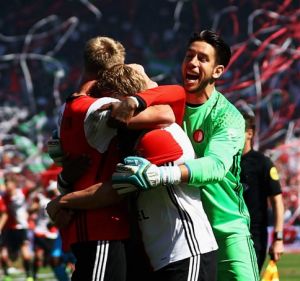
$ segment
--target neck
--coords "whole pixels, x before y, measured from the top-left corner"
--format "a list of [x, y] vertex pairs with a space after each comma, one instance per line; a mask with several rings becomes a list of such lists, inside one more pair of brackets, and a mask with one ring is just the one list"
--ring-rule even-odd
[[209, 85], [204, 89], [200, 91], [191, 93], [192, 92], [186, 92], [186, 102], [190, 104], [203, 104], [209, 99], [212, 94], [214, 90], [214, 85]]
[[246, 141], [245, 144], [243, 151], [243, 155], [249, 152], [252, 148], [252, 146], [250, 142], [248, 141]]
[[91, 89], [94, 84], [95, 84], [96, 80], [87, 80], [85, 81], [83, 80], [80, 86], [80, 88], [78, 92], [77, 91], [76, 95], [87, 95]]

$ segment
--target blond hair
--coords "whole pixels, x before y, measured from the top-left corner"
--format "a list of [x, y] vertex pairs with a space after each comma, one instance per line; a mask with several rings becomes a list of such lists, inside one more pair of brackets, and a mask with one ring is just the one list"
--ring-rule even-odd
[[96, 74], [105, 70], [111, 67], [116, 64], [123, 64], [125, 60], [125, 54], [126, 54], [124, 46], [119, 42], [111, 38], [103, 36], [99, 36], [88, 40], [85, 46], [84, 53], [84, 60], [85, 68], [86, 72]]
[[100, 75], [97, 81], [97, 87], [99, 90], [107, 92], [111, 96], [117, 96], [121, 97], [122, 96], [131, 95], [146, 89], [147, 85], [144, 77], [141, 73], [130, 66], [125, 64], [117, 64], [106, 70]]

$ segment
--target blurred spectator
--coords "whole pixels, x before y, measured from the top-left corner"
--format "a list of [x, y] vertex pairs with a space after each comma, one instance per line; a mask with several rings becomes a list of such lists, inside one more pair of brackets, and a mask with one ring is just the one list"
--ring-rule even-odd
[[17, 174], [11, 173], [4, 174], [5, 187], [5, 191], [3, 195], [3, 199], [7, 207], [8, 213], [8, 218], [3, 231], [3, 243], [1, 259], [2, 259], [2, 265], [5, 275], [8, 275], [9, 260], [16, 261], [20, 252], [27, 279], [25, 281], [33, 281], [32, 262], [33, 257], [32, 256], [28, 234], [28, 216], [26, 199], [20, 184], [20, 178]]
[[57, 240], [59, 240], [59, 231], [52, 223], [45, 209], [48, 202], [59, 194], [56, 181], [50, 181], [48, 185], [45, 189], [37, 189], [29, 198], [30, 205], [29, 212], [33, 225], [33, 233], [34, 269], [34, 277], [36, 281], [38, 271], [42, 267], [51, 266], [55, 275], [59, 281], [67, 281], [70, 279], [66, 270], [66, 266], [62, 259], [62, 253], [61, 249], [57, 249]]

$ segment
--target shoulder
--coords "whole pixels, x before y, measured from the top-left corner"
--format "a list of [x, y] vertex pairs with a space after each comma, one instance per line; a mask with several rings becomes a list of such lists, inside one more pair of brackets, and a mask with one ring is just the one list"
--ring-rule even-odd
[[262, 156], [262, 160], [261, 160], [265, 166], [270, 167], [268, 168], [272, 168], [274, 167], [276, 169], [272, 159], [268, 156], [262, 153], [261, 152]]
[[81, 114], [87, 111], [91, 104], [93, 104], [96, 100], [95, 98], [85, 95], [75, 95], [68, 97], [66, 101], [62, 106], [62, 110], [64, 113], [65, 114]]
[[252, 150], [250, 151], [241, 157], [244, 159], [253, 159], [259, 163], [261, 163], [265, 161], [266, 156], [261, 152], [254, 150]]
[[171, 89], [180, 91], [184, 91], [185, 93], [185, 88], [184, 90], [183, 86], [177, 84], [173, 84], [171, 85], [162, 85], [157, 87], [157, 88], [164, 89]]
[[151, 92], [166, 93], [166, 92], [170, 93], [170, 92], [174, 94], [181, 95], [184, 97], [185, 97], [185, 90], [182, 86], [175, 84], [173, 85], [165, 85], [157, 86], [157, 87], [146, 90], [145, 92]]
[[239, 110], [227, 99], [224, 95], [217, 91], [218, 98], [217, 102], [217, 106], [215, 107], [221, 111], [229, 112], [232, 115], [234, 115], [241, 119], [243, 119], [243, 117]]
[[239, 127], [243, 129], [244, 131], [245, 125], [245, 121], [242, 115], [238, 109], [222, 94], [219, 92], [217, 92], [217, 101], [215, 106], [213, 110], [213, 120], [216, 120], [216, 123], [221, 126], [221, 125]]
[[249, 155], [246, 157], [253, 159], [254, 159], [257, 164], [258, 165], [263, 169], [267, 171], [271, 170], [272, 169], [276, 169], [276, 168], [271, 158], [263, 153], [259, 151], [253, 150], [248, 153]]
[[91, 104], [87, 112], [87, 116], [88, 115], [94, 112], [98, 109], [107, 104], [115, 102], [119, 102], [119, 100], [114, 98], [106, 97], [102, 97], [104, 98], [99, 98], [94, 100]]
[[261, 152], [256, 150], [252, 150], [250, 153], [254, 156], [258, 158], [266, 158], [266, 156]]
[[252, 156], [250, 157], [258, 159], [262, 163], [272, 163], [272, 161], [270, 157], [266, 155], [262, 152], [257, 150], [251, 150], [250, 152], [245, 155], [247, 155]]

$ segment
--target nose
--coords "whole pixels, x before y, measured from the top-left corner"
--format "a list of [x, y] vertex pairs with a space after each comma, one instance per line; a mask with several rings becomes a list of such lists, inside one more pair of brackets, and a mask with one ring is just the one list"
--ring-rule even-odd
[[189, 64], [194, 65], [192, 66], [197, 66], [198, 64], [198, 59], [196, 54], [195, 56], [194, 56], [190, 59]]

